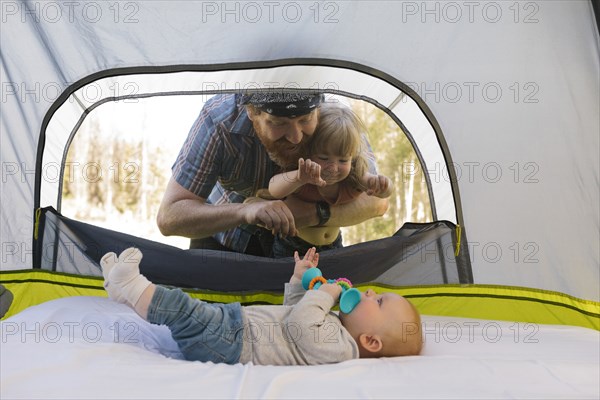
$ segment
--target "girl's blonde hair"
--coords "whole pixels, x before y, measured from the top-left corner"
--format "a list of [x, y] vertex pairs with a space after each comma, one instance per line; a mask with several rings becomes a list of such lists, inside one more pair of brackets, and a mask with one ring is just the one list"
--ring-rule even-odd
[[309, 152], [310, 156], [323, 152], [340, 156], [350, 156], [352, 159], [352, 167], [349, 175], [345, 180], [355, 189], [365, 190], [360, 183], [360, 179], [368, 170], [368, 163], [365, 156], [366, 151], [362, 136], [366, 133], [366, 128], [358, 116], [348, 107], [340, 105], [336, 103], [328, 103], [326, 102], [321, 104], [318, 124], [314, 134], [312, 136], [309, 145]]

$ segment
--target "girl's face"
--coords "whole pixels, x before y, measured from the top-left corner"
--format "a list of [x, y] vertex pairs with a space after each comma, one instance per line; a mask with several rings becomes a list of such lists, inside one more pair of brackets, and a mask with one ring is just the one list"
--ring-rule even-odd
[[321, 178], [326, 181], [327, 185], [335, 184], [342, 181], [350, 174], [352, 158], [350, 155], [344, 156], [335, 155], [324, 152], [321, 152], [314, 155], [311, 160], [315, 162], [321, 166]]

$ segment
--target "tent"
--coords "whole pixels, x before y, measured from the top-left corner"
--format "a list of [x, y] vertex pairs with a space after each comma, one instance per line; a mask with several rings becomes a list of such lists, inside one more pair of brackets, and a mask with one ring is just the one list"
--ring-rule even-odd
[[[284, 264], [250, 257], [229, 258], [219, 253], [177, 249], [64, 217], [60, 212], [66, 151], [87, 115], [105, 104], [123, 99], [283, 88], [287, 90], [310, 89], [362, 99], [379, 107], [404, 128], [425, 169], [435, 222], [424, 225], [406, 223], [394, 237], [350, 247], [324, 260], [326, 271], [338, 272], [339, 260], [354, 260], [369, 268], [352, 276], [363, 287], [386, 287], [410, 298], [438, 329], [451, 326], [462, 318], [535, 324], [539, 331], [559, 335], [554, 344], [573, 339], [584, 347], [559, 353], [566, 362], [549, 366], [549, 346], [533, 358], [563, 383], [534, 388], [527, 380], [507, 372], [515, 370], [500, 361], [482, 383], [504, 375], [505, 385], [476, 385], [472, 392], [450, 383], [462, 378], [456, 362], [443, 364], [457, 379], [438, 379], [421, 392], [406, 379], [406, 396], [492, 397], [531, 396], [598, 397], [598, 331], [600, 327], [600, 214], [599, 206], [600, 56], [596, 2], [580, 0], [543, 2], [415, 2], [411, 1], [241, 2], [172, 1], [74, 2], [2, 1], [1, 50], [2, 108], [0, 116], [2, 169], [0, 218], [2, 299], [13, 298], [2, 326], [2, 396], [41, 396], [17, 378], [32, 368], [19, 360], [52, 350], [21, 339], [23, 324], [34, 321], [57, 327], [57, 310], [81, 310], [70, 296], [104, 296], [97, 261], [103, 251], [134, 243], [153, 256], [141, 270], [159, 282], [186, 288], [195, 296], [206, 300], [279, 303], [282, 295], [275, 287], [283, 281]], [[213, 397], [292, 397], [308, 393], [269, 386], [291, 370], [258, 369], [193, 366], [227, 387], [234, 381], [234, 393], [214, 388]], [[81, 369], [81, 387], [70, 394], [80, 397], [126, 395], [125, 386], [98, 387], [88, 375], [99, 371]], [[203, 286], [217, 265], [239, 273], [238, 286], [222, 287], [218, 278]], [[91, 313], [108, 307], [106, 302], [89, 303], [86, 315], [113, 327], [116, 322]], [[330, 370], [307, 370], [305, 377], [345, 382]], [[401, 389], [372, 386], [365, 395], [392, 397]], [[266, 268], [268, 278], [258, 287], [256, 278], [247, 280], [248, 268]], [[61, 375], [54, 370], [42, 381], [60, 397], [66, 393], [51, 381]], [[479, 328], [512, 329], [531, 326], [494, 322]], [[160, 393], [150, 379], [145, 380], [143, 393]], [[245, 374], [255, 374], [255, 385], [244, 391]], [[153, 366], [159, 360], [127, 352]], [[477, 370], [477, 358], [472, 358], [466, 372]], [[350, 376], [359, 363], [340, 368]], [[176, 259], [172, 271], [161, 267], [162, 263]], [[360, 397], [360, 391], [342, 390], [347, 397]], [[99, 365], [114, 366], [114, 360], [99, 358]], [[426, 361], [419, 359], [408, 365], [417, 367]], [[502, 388], [518, 382], [513, 392]], [[189, 264], [201, 265], [192, 274]], [[73, 338], [60, 337], [61, 346]], [[508, 345], [499, 351], [512, 354]], [[148, 339], [157, 331], [144, 331]]]

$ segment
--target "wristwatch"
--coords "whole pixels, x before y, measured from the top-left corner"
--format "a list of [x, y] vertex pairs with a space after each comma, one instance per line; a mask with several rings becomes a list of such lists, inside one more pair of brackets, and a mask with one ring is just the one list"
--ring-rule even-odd
[[316, 209], [319, 220], [318, 226], [323, 226], [327, 223], [331, 216], [330, 207], [328, 203], [324, 201], [320, 201], [316, 203]]

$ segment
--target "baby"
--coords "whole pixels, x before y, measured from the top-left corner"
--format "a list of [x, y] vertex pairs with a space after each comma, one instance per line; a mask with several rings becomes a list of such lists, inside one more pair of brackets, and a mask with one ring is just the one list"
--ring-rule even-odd
[[283, 305], [242, 306], [238, 303], [225, 304], [204, 302], [190, 297], [179, 289], [169, 289], [152, 283], [138, 272], [142, 254], [138, 248], [128, 248], [118, 256], [114, 253], [107, 253], [101, 260], [106, 289], [110, 299], [127, 304], [148, 322], [168, 326], [181, 351], [188, 360], [220, 362], [230, 364], [251, 362], [257, 365], [308, 365], [334, 363], [357, 358], [383, 357], [418, 355], [422, 347], [422, 333], [419, 313], [409, 301], [394, 293], [376, 294], [372, 289], [362, 293], [361, 300], [350, 314], [332, 312], [331, 309], [339, 299], [342, 289], [338, 284], [324, 284], [317, 290], [304, 291], [300, 280], [307, 269], [318, 265], [319, 255], [313, 247], [301, 259], [296, 251], [294, 273], [286, 285]]

